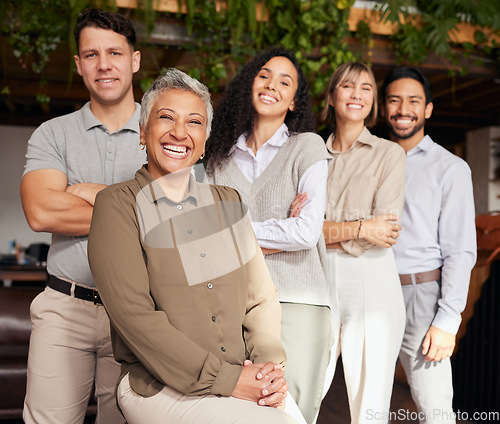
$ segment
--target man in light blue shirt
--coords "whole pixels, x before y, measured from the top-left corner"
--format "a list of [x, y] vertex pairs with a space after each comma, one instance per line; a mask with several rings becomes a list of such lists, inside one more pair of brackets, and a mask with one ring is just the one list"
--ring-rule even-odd
[[407, 313], [406, 330], [399, 358], [404, 368], [418, 412], [420, 423], [456, 423], [452, 407], [453, 390], [450, 358], [453, 352], [462, 312], [466, 303], [471, 270], [476, 260], [475, 218], [470, 167], [464, 161], [434, 142], [424, 131], [425, 120], [430, 118], [433, 108], [429, 81], [418, 69], [409, 67], [397, 67], [386, 76], [381, 93], [383, 105], [382, 113], [389, 127], [391, 140], [401, 145], [407, 153], [407, 165], [405, 187], [405, 202], [402, 217], [402, 230], [397, 244], [393, 247], [401, 280]]
[[98, 192], [108, 185], [131, 179], [146, 160], [145, 152], [140, 150], [139, 120], [140, 105], [135, 103], [132, 84], [133, 76], [140, 68], [140, 52], [135, 50], [136, 35], [132, 23], [124, 17], [115, 13], [96, 9], [82, 10], [77, 19], [74, 32], [78, 55], [74, 57], [77, 70], [89, 92], [90, 101], [77, 111], [45, 122], [32, 135], [28, 144], [26, 165], [21, 184], [21, 198], [28, 223], [34, 231], [52, 232], [52, 241], [47, 259], [48, 287], [33, 300], [30, 311], [32, 325], [28, 359], [27, 386], [23, 415], [25, 424], [79, 424], [84, 422], [88, 401], [94, 388], [98, 406], [96, 422], [118, 424], [126, 422], [117, 407], [114, 394], [116, 382], [120, 373], [120, 366], [113, 358], [109, 320], [94, 283], [87, 258], [87, 242], [95, 198]]

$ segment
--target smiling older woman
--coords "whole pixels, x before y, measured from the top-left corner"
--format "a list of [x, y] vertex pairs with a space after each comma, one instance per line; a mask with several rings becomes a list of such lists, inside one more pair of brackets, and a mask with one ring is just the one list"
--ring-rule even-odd
[[237, 192], [230, 188], [197, 183], [191, 175], [191, 168], [203, 154], [212, 119], [212, 108], [208, 88], [174, 68], [155, 81], [143, 98], [141, 116], [141, 144], [147, 147], [148, 164], [138, 171], [134, 180], [108, 187], [97, 196], [89, 239], [88, 253], [91, 269], [111, 323], [115, 359], [123, 365], [117, 392], [118, 403], [129, 424], [144, 423], [294, 423], [293, 419], [280, 409], [288, 390], [282, 368], [286, 358], [280, 339], [280, 308], [272, 281], [257, 243], [246, 211]]

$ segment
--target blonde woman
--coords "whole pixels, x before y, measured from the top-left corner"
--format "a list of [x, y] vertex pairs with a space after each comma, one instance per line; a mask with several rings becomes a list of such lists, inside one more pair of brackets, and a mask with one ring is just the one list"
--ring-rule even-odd
[[352, 423], [387, 423], [394, 371], [405, 325], [405, 313], [399, 278], [391, 246], [396, 242], [401, 227], [397, 222], [404, 203], [405, 151], [395, 143], [373, 136], [366, 127], [375, 124], [377, 113], [377, 92], [373, 72], [363, 63], [348, 63], [339, 67], [331, 78], [326, 96], [323, 118], [331, 124], [333, 131], [326, 143], [333, 161], [328, 174], [326, 216], [323, 230], [326, 244], [332, 307], [334, 344], [325, 387], [326, 392], [333, 377], [337, 360], [341, 353], [349, 401]]

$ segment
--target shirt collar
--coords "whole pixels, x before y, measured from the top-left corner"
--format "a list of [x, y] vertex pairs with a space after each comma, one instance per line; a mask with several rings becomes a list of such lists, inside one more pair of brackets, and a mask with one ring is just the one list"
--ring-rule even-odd
[[154, 203], [163, 198], [170, 203], [175, 204], [190, 202], [197, 206], [198, 200], [201, 196], [201, 187], [199, 186], [203, 184], [197, 182], [192, 174], [190, 175], [189, 179], [188, 192], [185, 198], [179, 202], [175, 202], [168, 198], [159, 184], [150, 174], [147, 169], [147, 164], [136, 172], [135, 178], [139, 184], [143, 193], [150, 203]]
[[[375, 139], [370, 132], [365, 126], [362, 131], [349, 150], [353, 149], [356, 144], [364, 144], [371, 147], [375, 144]], [[330, 153], [335, 154], [341, 153], [331, 147], [335, 137], [333, 132], [328, 138], [326, 144], [327, 149]]]
[[[106, 128], [94, 115], [91, 110], [89, 101], [81, 108], [82, 114], [82, 120], [85, 130], [87, 131], [95, 127], [101, 127]], [[139, 126], [140, 105], [137, 103], [135, 103], [135, 110], [132, 116], [122, 128], [117, 131], [129, 130], [137, 133], [138, 135], [140, 131]]]
[[410, 155], [416, 154], [422, 151], [425, 152], [429, 151], [431, 149], [433, 142], [429, 135], [425, 135], [424, 137], [417, 145], [407, 152], [407, 156], [412, 156]]
[[[274, 146], [278, 148], [282, 146], [287, 140], [289, 136], [287, 124], [283, 123], [277, 130], [269, 140], [267, 140], [265, 144]], [[252, 150], [246, 144], [247, 139], [249, 134], [246, 133], [239, 136], [234, 148], [239, 148], [240, 150], [247, 151]]]

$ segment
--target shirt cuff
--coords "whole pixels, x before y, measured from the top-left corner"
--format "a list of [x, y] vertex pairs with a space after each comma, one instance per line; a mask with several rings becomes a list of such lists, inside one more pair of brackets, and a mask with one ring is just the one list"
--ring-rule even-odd
[[211, 393], [213, 395], [219, 395], [229, 397], [233, 392], [236, 386], [242, 371], [242, 365], [235, 365], [223, 362], [218, 374], [212, 386]]
[[439, 309], [432, 323], [432, 325], [446, 332], [451, 334], [456, 335], [460, 326], [461, 320], [461, 314], [451, 316], [447, 313], [442, 310], [443, 309]]

